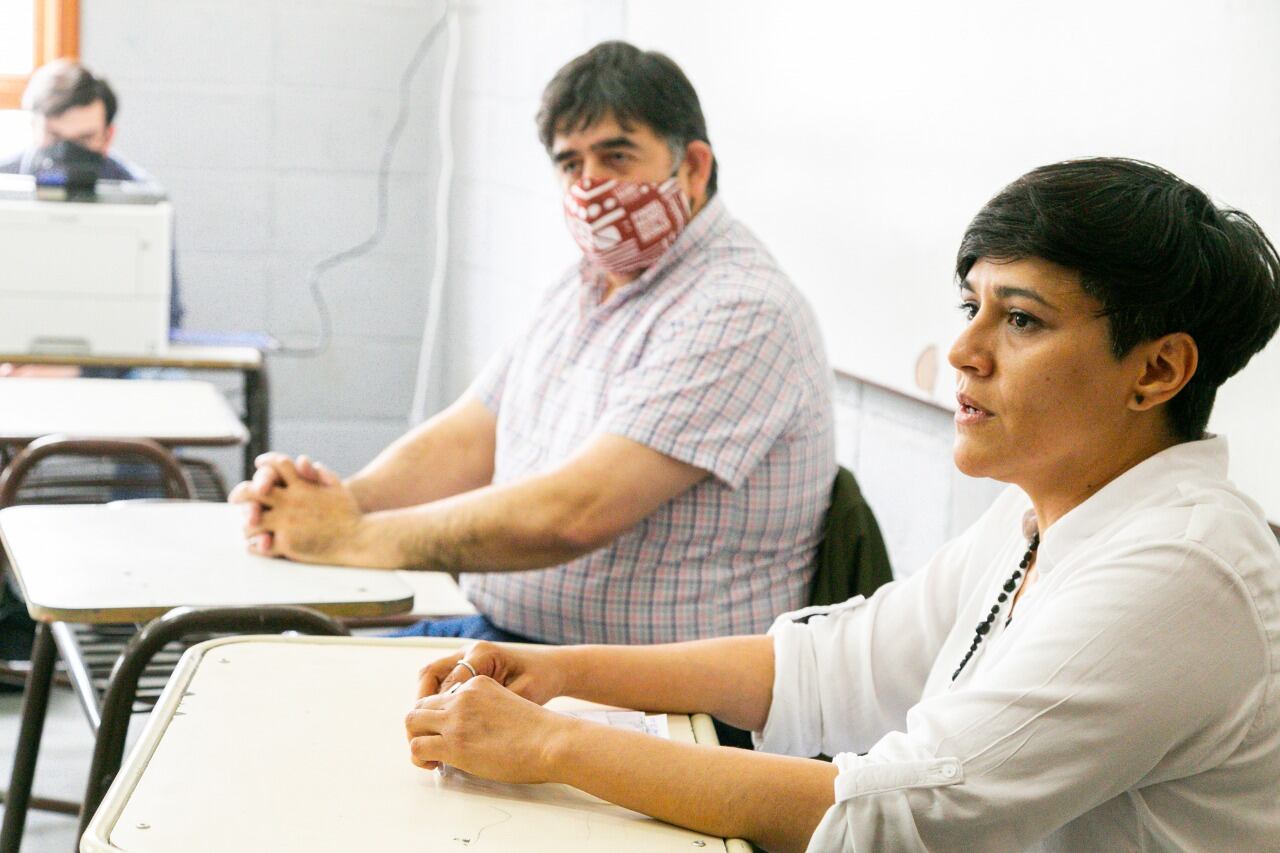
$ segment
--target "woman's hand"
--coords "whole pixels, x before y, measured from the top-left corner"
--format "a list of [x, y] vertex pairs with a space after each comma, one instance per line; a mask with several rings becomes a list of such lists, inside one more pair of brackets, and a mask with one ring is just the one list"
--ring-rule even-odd
[[486, 675], [480, 675], [455, 684], [448, 691], [420, 698], [405, 720], [412, 762], [423, 769], [434, 769], [443, 763], [484, 778], [511, 783], [533, 783], [550, 781], [557, 748], [580, 722], [574, 719], [548, 710], [508, 690]]
[[457, 685], [477, 676], [485, 676], [525, 699], [540, 705], [557, 696], [564, 694], [568, 681], [567, 666], [557, 649], [491, 643], [483, 641], [434, 661], [419, 672], [419, 698], [447, 693]]

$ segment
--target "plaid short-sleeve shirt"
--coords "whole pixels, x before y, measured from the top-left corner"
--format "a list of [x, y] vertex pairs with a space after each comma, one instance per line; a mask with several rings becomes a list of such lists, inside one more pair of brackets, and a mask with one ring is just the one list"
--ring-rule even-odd
[[835, 469], [831, 377], [812, 310], [757, 239], [713, 198], [654, 267], [601, 303], [597, 276], [577, 267], [546, 294], [525, 334], [490, 362], [468, 391], [497, 414], [495, 484], [553, 470], [597, 435], [618, 434], [711, 474], [605, 547], [560, 566], [534, 571], [462, 575], [463, 588], [478, 609], [504, 630], [550, 642], [652, 643], [765, 631], [778, 613], [803, 606]]

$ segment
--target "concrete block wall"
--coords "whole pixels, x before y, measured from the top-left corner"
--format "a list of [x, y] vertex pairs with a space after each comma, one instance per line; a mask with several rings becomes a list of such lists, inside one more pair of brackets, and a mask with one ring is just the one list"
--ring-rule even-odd
[[[419, 40], [443, 10], [442, 0], [183, 0], [83, 0], [82, 43], [84, 60], [111, 79], [123, 98], [117, 147], [168, 185], [177, 205], [179, 261], [191, 328], [266, 330], [290, 342], [305, 343], [315, 331], [315, 314], [303, 282], [306, 268], [324, 255], [360, 241], [373, 225], [377, 161], [398, 107], [397, 82]], [[455, 398], [501, 344], [519, 333], [539, 295], [577, 256], [560, 218], [559, 192], [533, 123], [543, 85], [564, 62], [599, 41], [626, 33], [626, 0], [461, 0], [461, 41], [454, 112], [455, 180], [450, 202], [452, 238], [449, 273], [429, 398], [434, 411]], [[288, 452], [311, 452], [345, 473], [354, 470], [406, 428], [433, 250], [441, 41], [414, 81], [412, 114], [394, 163], [388, 238], [374, 254], [331, 272], [323, 285], [336, 322], [333, 348], [320, 359], [272, 358], [275, 446]], [[854, 471], [878, 515], [896, 568], [907, 574], [984, 510], [999, 487], [955, 474], [950, 458], [952, 427], [946, 412], [843, 376], [837, 382], [839, 459]]]
[[[308, 268], [322, 257], [364, 241], [376, 224], [376, 174], [388, 133], [398, 113], [400, 78], [421, 39], [442, 14], [444, 0], [182, 0], [84, 0], [81, 5], [81, 48], [84, 61], [111, 81], [121, 98], [116, 150], [145, 168], [169, 189], [175, 205], [179, 270], [190, 329], [265, 331], [296, 347], [314, 343], [319, 320], [304, 282]], [[325, 276], [322, 286], [333, 316], [333, 347], [319, 359], [276, 356], [270, 360], [274, 413], [274, 445], [284, 451], [313, 453], [341, 471], [351, 472], [407, 427], [431, 262], [435, 182], [439, 159], [435, 134], [443, 38], [413, 79], [410, 117], [392, 166], [387, 236], [374, 252]]]

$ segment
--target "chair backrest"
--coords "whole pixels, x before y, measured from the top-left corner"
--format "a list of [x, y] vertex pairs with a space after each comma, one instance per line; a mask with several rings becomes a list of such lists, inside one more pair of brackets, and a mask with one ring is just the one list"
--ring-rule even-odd
[[215, 465], [207, 460], [184, 456], [179, 458], [179, 462], [189, 478], [193, 488], [192, 497], [196, 500], [211, 502], [225, 502], [228, 497], [228, 489], [224, 478]]
[[[116, 466], [120, 463], [142, 463], [142, 482], [150, 486], [150, 494], [138, 495], [183, 499], [190, 499], [194, 492], [190, 479], [175, 456], [161, 445], [148, 439], [103, 439], [50, 435], [33, 441], [16, 454], [0, 475], [0, 508], [22, 503], [57, 503], [76, 502], [91, 503], [114, 499], [113, 489], [136, 484], [122, 480]], [[72, 457], [80, 462], [105, 459], [109, 464], [98, 471], [75, 466], [58, 471], [56, 476], [42, 478], [38, 483], [32, 475], [41, 464]], [[23, 496], [25, 487], [38, 488], [38, 494]]]
[[873, 512], [863, 496], [852, 473], [840, 466], [833, 484], [831, 501], [824, 524], [823, 538], [818, 550], [814, 579], [810, 587], [810, 606], [835, 604], [857, 595], [869, 596], [882, 585], [893, 579], [892, 569], [884, 542]]

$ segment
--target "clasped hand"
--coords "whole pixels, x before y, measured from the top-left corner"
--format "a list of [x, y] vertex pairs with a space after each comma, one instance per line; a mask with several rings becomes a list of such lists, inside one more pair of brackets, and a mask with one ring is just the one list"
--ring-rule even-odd
[[351, 548], [362, 514], [356, 499], [333, 472], [301, 455], [296, 461], [281, 453], [266, 453], [255, 459], [256, 471], [253, 479], [239, 483], [230, 493], [229, 502], [247, 505], [248, 511], [244, 531], [250, 551], [265, 556], [279, 556], [306, 562], [353, 563]]
[[[434, 769], [445, 763], [481, 777], [505, 782], [526, 783], [553, 781], [557, 747], [581, 724], [577, 720], [545, 709], [541, 705], [563, 691], [563, 671], [554, 663], [554, 650], [521, 648], [482, 642], [431, 663], [420, 672], [419, 699], [405, 721], [412, 762], [421, 768]], [[476, 673], [460, 664], [464, 659]]]

